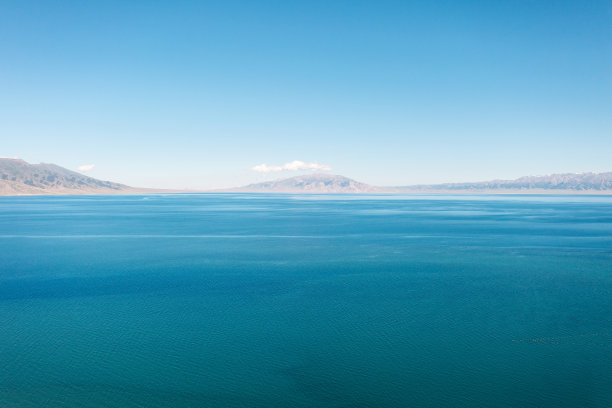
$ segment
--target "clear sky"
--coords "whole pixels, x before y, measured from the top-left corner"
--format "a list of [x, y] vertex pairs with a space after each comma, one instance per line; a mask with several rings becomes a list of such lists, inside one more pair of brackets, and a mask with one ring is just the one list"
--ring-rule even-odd
[[[377, 185], [398, 185], [452, 181], [471, 181], [560, 172], [612, 171], [612, 1], [286, 1], [40, 1], [17, 0], [0, 2], [0, 156], [22, 158], [30, 162], [51, 162], [73, 169], [83, 165], [96, 165], [86, 174], [138, 186], [208, 188], [226, 187], [331, 168], [330, 172]], [[308, 163], [302, 166], [290, 165], [296, 160]]]

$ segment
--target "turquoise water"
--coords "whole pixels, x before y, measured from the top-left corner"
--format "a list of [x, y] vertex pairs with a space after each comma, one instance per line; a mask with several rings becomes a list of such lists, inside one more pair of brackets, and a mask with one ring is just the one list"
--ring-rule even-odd
[[217, 195], [181, 195], [0, 198], [0, 407], [566, 407], [612, 407], [612, 197], [496, 196], [316, 196], [221, 194]]

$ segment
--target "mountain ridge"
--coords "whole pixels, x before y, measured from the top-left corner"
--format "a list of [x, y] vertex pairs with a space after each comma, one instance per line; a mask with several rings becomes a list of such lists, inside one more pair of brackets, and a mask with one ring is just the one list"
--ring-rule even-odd
[[380, 193], [394, 194], [409, 193], [430, 193], [473, 194], [478, 193], [503, 194], [612, 194], [612, 172], [594, 173], [561, 173], [542, 176], [526, 176], [511, 180], [495, 180], [478, 182], [427, 184], [390, 187], [379, 187], [356, 181], [345, 176], [322, 173], [308, 174], [262, 182], [234, 188], [200, 191], [139, 188], [109, 181], [99, 180], [54, 164], [47, 163], [31, 164], [19, 159], [0, 158], [0, 195], [47, 195], [70, 194], [135, 194], [158, 193], [192, 193], [196, 192], [211, 193], [223, 192], [333, 194], [357, 194]]
[[390, 194], [405, 193], [448, 193], [467, 194], [471, 193], [526, 194], [544, 194], [552, 192], [562, 194], [612, 194], [612, 172], [596, 173], [563, 173], [540, 176], [525, 176], [512, 180], [496, 180], [477, 182], [428, 184], [386, 187], [368, 185], [339, 175], [317, 174], [296, 176], [251, 184], [241, 187], [220, 190], [216, 192], [251, 192], [274, 193], [386, 193]]
[[264, 192], [287, 193], [311, 193], [318, 194], [341, 193], [371, 193], [384, 192], [385, 188], [378, 187], [359, 182], [344, 176], [321, 173], [302, 175], [251, 184], [241, 187], [227, 189], [222, 191], [229, 192]]
[[118, 183], [96, 179], [51, 163], [31, 164], [21, 159], [0, 158], [0, 195], [41, 195], [82, 194], [133, 194], [162, 191], [160, 190], [137, 188]]
[[532, 176], [525, 176], [510, 180], [504, 180], [500, 179], [480, 182], [447, 183], [423, 185], [416, 185], [396, 187], [399, 191], [413, 191], [418, 190], [437, 191], [460, 192], [479, 192], [483, 191], [516, 192], [558, 191], [581, 192], [608, 192], [612, 193], [612, 172], [604, 172], [600, 173], [589, 172], [585, 173], [557, 173], [548, 175]]

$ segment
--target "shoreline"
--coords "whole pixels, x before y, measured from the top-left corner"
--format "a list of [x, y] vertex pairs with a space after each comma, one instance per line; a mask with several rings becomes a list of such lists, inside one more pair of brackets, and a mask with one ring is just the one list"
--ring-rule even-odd
[[43, 193], [28, 193], [6, 194], [0, 193], [0, 197], [61, 196], [99, 196], [169, 194], [177, 195], [200, 194], [273, 194], [284, 195], [288, 194], [309, 195], [384, 195], [392, 196], [411, 195], [456, 195], [460, 196], [479, 195], [519, 196], [524, 195], [535, 196], [539, 195], [548, 196], [612, 196], [612, 190], [599, 191], [595, 190], [514, 190], [507, 191], [485, 190], [458, 191], [454, 190], [434, 190], [383, 191], [373, 192], [318, 192], [314, 191], [310, 192], [298, 191], [240, 191], [234, 190], [230, 191], [226, 190], [180, 190], [158, 189], [137, 189], [139, 190], [125, 191], [102, 192], [90, 191], [63, 191]]

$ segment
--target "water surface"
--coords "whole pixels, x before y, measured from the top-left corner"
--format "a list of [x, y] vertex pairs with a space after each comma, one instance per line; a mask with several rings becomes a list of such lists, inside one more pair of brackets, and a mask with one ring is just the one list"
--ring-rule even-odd
[[0, 197], [0, 407], [539, 407], [612, 407], [612, 197], [572, 196], [446, 196], [209, 194], [128, 196]]

